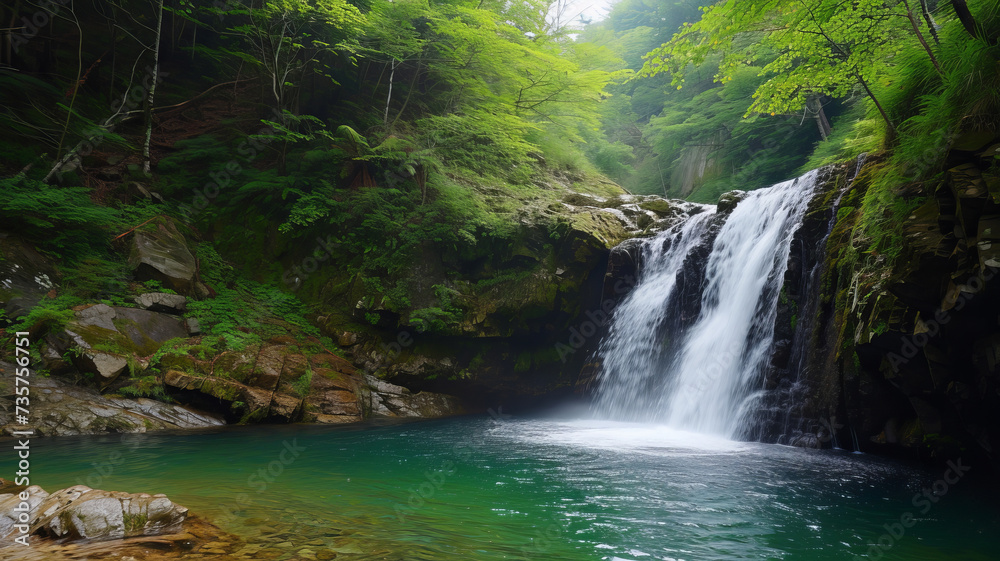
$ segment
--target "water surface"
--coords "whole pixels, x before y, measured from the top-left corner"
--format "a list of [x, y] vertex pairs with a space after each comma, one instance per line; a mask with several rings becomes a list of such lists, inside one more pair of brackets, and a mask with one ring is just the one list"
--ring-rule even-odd
[[[331, 549], [340, 559], [599, 560], [725, 560], [740, 559], [837, 560], [854, 558], [898, 560], [992, 559], [1000, 524], [994, 498], [970, 478], [958, 481], [925, 515], [911, 504], [912, 497], [943, 475], [860, 454], [734, 442], [650, 425], [595, 421], [470, 417], [414, 423], [339, 427], [294, 426], [234, 427], [202, 433], [47, 438], [32, 440], [33, 481], [50, 491], [77, 483], [129, 492], [161, 492], [229, 530], [260, 544], [278, 559], [299, 559], [301, 550]], [[873, 548], [888, 525], [911, 511], [918, 521], [886, 550]], [[13, 473], [12, 453], [2, 455], [4, 474]]]

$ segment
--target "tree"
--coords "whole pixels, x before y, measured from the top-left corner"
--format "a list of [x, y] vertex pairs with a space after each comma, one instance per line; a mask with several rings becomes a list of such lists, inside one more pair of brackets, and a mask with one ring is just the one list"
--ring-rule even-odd
[[680, 87], [688, 67], [704, 62], [711, 54], [722, 51], [725, 55], [715, 78], [725, 84], [737, 69], [750, 65], [764, 64], [760, 74], [768, 79], [757, 89], [747, 113], [784, 114], [803, 110], [814, 96], [848, 97], [859, 85], [875, 105], [890, 129], [894, 128], [892, 121], [871, 87], [892, 64], [901, 42], [908, 36], [900, 24], [905, 18], [935, 64], [936, 60], [920, 31], [908, 2], [886, 3], [879, 0], [859, 0], [855, 2], [771, 0], [750, 3], [727, 0], [707, 8], [700, 22], [688, 24], [668, 42], [649, 53], [643, 72], [646, 76], [668, 71], [672, 73], [674, 84]]
[[321, 60], [323, 55], [352, 54], [357, 48], [356, 37], [365, 19], [355, 6], [343, 0], [265, 0], [259, 4], [252, 0], [238, 0], [238, 7], [225, 12], [227, 18], [242, 18], [243, 22], [227, 31], [241, 38], [245, 49], [229, 51], [245, 62], [262, 69], [270, 84], [270, 89], [276, 111], [294, 110], [290, 92], [308, 72], [320, 73], [336, 83], [325, 70]]

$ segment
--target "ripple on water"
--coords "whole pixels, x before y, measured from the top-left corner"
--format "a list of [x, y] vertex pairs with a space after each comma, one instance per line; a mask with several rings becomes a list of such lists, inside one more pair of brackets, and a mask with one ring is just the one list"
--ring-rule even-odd
[[[161, 492], [246, 540], [232, 546], [234, 559], [311, 559], [336, 554], [336, 559], [589, 561], [631, 559], [832, 561], [862, 554], [884, 531], [881, 527], [909, 509], [913, 493], [940, 476], [865, 456], [712, 439], [653, 426], [588, 421], [514, 420], [503, 422], [466, 418], [413, 424], [358, 427], [252, 427], [182, 435], [147, 435], [124, 444], [117, 436], [33, 441], [34, 481], [49, 489], [64, 487], [93, 474], [94, 466], [117, 450], [123, 457], [100, 487], [119, 490]], [[883, 559], [887, 560], [991, 559], [992, 538], [1000, 528], [997, 517], [973, 482], [946, 495]], [[284, 442], [292, 439], [308, 449], [259, 492], [247, 479], [276, 460]], [[239, 493], [248, 495], [253, 503], [226, 517]], [[1, 457], [0, 462], [10, 472], [10, 457]]]

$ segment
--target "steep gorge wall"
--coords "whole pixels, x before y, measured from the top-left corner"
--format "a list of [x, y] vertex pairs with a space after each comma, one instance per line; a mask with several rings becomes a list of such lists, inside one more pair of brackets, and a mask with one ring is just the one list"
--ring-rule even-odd
[[[856, 161], [825, 168], [806, 216], [794, 239], [775, 320], [775, 338], [762, 382], [766, 391], [753, 435], [760, 440], [807, 447], [830, 447], [927, 458], [977, 457], [988, 463], [1000, 435], [1000, 280], [996, 280], [1000, 259], [1000, 142], [979, 143], [974, 149], [952, 150], [935, 180], [886, 184], [888, 165], [884, 155], [863, 156]], [[612, 252], [607, 275], [610, 281], [636, 275], [636, 242], [629, 241]], [[720, 214], [740, 200], [731, 193], [720, 205]], [[698, 284], [698, 262], [683, 269]], [[591, 377], [601, 366], [596, 363], [584, 372]], [[687, 301], [687, 312], [697, 313]], [[684, 315], [684, 308], [670, 313]]]
[[[794, 397], [781, 404], [783, 423], [771, 427], [769, 438], [804, 446], [837, 446], [865, 451], [927, 457], [979, 456], [989, 458], [1000, 434], [1000, 378], [1000, 285], [995, 277], [1000, 261], [1000, 184], [999, 145], [992, 142], [975, 150], [951, 150], [944, 173], [935, 181], [901, 184], [892, 194], [897, 202], [913, 209], [898, 226], [903, 235], [887, 247], [875, 248], [862, 236], [860, 207], [882, 165], [874, 158], [860, 170], [844, 169], [840, 177], [858, 177], [841, 199], [828, 241], [815, 258], [815, 279], [806, 286], [797, 278], [787, 278], [788, 306], [796, 308], [798, 326], [788, 328], [789, 309], [778, 315], [800, 352], [791, 354], [772, 384], [794, 389]], [[802, 230], [807, 245], [816, 243], [819, 230], [818, 210], [810, 215]], [[834, 211], [826, 193], [813, 204], [828, 217]]]

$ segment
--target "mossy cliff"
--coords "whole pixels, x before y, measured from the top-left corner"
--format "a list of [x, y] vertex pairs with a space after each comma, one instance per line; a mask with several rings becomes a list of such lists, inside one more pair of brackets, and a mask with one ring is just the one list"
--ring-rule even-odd
[[[81, 255], [58, 255], [42, 229], [23, 228], [2, 240], [7, 331], [28, 330], [34, 343], [35, 368], [52, 376], [57, 397], [69, 395], [63, 385], [78, 384], [105, 395], [90, 396], [112, 420], [102, 421], [85, 394], [72, 393], [80, 405], [69, 413], [54, 414], [38, 427], [43, 434], [142, 430], [234, 422], [349, 422], [372, 416], [431, 416], [503, 406], [514, 407], [571, 394], [610, 310], [604, 284], [610, 250], [628, 238], [647, 233], [677, 218], [676, 204], [657, 197], [634, 197], [597, 175], [554, 170], [539, 163], [530, 188], [470, 181], [463, 196], [432, 190], [395, 208], [380, 201], [344, 222], [289, 229], [289, 214], [274, 211], [274, 191], [234, 194], [175, 212], [158, 202], [157, 183], [169, 193], [170, 181], [122, 184], [135, 198], [123, 217], [84, 199], [59, 202], [98, 209], [113, 218], [74, 226], [97, 238], [115, 239], [107, 250], [80, 248]], [[329, 195], [348, 204], [386, 195], [387, 187], [331, 187]], [[460, 211], [441, 207], [449, 196], [464, 198], [488, 224], [470, 225]], [[130, 399], [172, 401], [179, 409], [131, 415]], [[47, 188], [14, 179], [14, 193], [28, 201]], [[413, 228], [384, 231], [402, 219]], [[385, 228], [371, 231], [370, 220]]]
[[[777, 322], [778, 339], [768, 383], [780, 396], [781, 410], [767, 430], [769, 438], [805, 446], [836, 445], [865, 451], [930, 456], [957, 454], [988, 457], [1000, 438], [1000, 421], [997, 417], [1000, 295], [996, 278], [998, 259], [996, 242], [1000, 216], [1000, 144], [988, 134], [988, 138], [962, 139], [949, 151], [942, 171], [926, 181], [886, 181], [886, 158], [875, 154], [838, 170], [830, 188], [818, 195], [801, 231], [803, 251], [795, 252]], [[893, 203], [874, 206], [888, 195]]]

